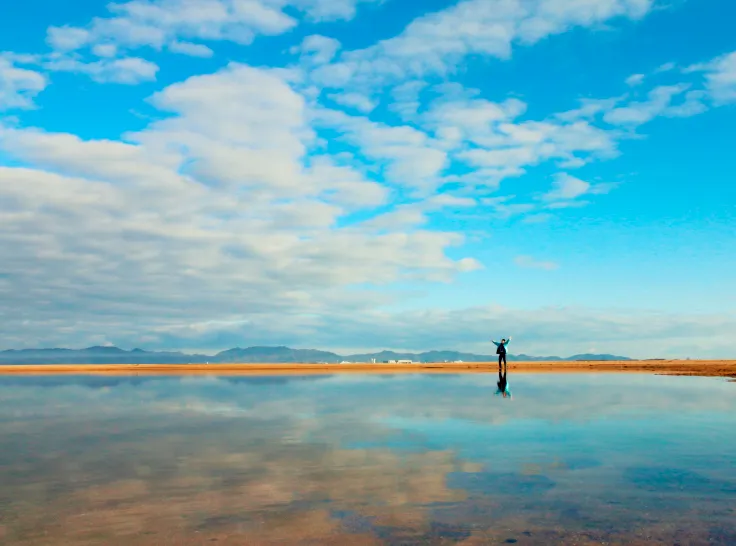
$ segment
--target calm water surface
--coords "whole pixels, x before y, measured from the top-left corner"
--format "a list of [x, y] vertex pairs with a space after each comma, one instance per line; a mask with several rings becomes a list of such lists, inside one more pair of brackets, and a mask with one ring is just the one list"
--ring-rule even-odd
[[364, 544], [736, 544], [736, 384], [721, 379], [618, 375], [509, 375], [510, 399], [496, 395], [497, 375], [360, 375], [277, 377], [0, 377], [0, 543], [17, 545]]

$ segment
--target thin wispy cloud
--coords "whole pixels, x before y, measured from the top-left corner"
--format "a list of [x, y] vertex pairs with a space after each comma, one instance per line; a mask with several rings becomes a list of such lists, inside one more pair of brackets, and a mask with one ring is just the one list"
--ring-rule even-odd
[[521, 255], [514, 258], [516, 265], [522, 268], [531, 269], [537, 269], [549, 271], [557, 270], [559, 266], [558, 262], [538, 260], [531, 256]]

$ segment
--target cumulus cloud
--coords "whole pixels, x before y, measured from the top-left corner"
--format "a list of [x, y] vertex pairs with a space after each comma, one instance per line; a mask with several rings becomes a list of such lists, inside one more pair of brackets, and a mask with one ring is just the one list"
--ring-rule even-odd
[[261, 2], [240, 2], [232, 0], [155, 0], [151, 2], [134, 0], [110, 5], [111, 16], [95, 18], [87, 27], [51, 27], [48, 31], [48, 42], [57, 51], [73, 51], [101, 42], [111, 42], [124, 49], [147, 46], [159, 49], [165, 45], [181, 39], [216, 40], [226, 40], [246, 44], [251, 43], [256, 34], [280, 34], [296, 25], [296, 21], [284, 13], [277, 7]]
[[387, 180], [397, 185], [405, 186], [426, 192], [431, 191], [441, 183], [440, 174], [447, 164], [447, 155], [438, 142], [423, 131], [409, 125], [394, 126], [372, 121], [366, 117], [352, 116], [335, 110], [319, 109], [314, 113], [314, 119], [318, 125], [342, 131], [342, 139], [360, 149], [361, 153], [384, 167], [384, 173]]
[[[419, 229], [408, 233], [391, 229], [379, 234], [365, 227], [338, 224], [339, 219], [354, 210], [370, 210], [385, 203], [388, 189], [337, 157], [306, 155], [315, 136], [308, 122], [304, 98], [292, 89], [284, 72], [233, 64], [215, 74], [193, 77], [153, 95], [151, 103], [169, 115], [120, 141], [83, 140], [73, 135], [7, 127], [0, 129], [0, 148], [34, 168], [0, 167], [0, 198], [7, 206], [0, 228], [4, 262], [0, 287], [5, 307], [17, 315], [21, 330], [8, 334], [7, 343], [24, 345], [19, 334], [41, 326], [64, 336], [93, 327], [102, 332], [140, 328], [139, 317], [150, 316], [146, 329], [160, 333], [180, 322], [177, 316], [245, 323], [279, 310], [307, 318], [334, 309], [363, 309], [384, 301], [375, 294], [347, 288], [352, 285], [379, 285], [400, 280], [447, 280], [478, 265], [472, 259], [449, 259], [444, 250], [464, 241], [460, 234]], [[375, 148], [392, 147], [406, 137], [382, 127], [366, 127]]]
[[736, 51], [727, 55], [720, 57], [709, 64], [706, 77], [707, 81], [707, 88], [716, 103], [721, 104], [736, 102]]
[[250, 44], [259, 35], [278, 35], [293, 29], [298, 23], [297, 19], [285, 12], [295, 9], [314, 21], [330, 21], [351, 19], [355, 16], [357, 5], [363, 3], [378, 3], [383, 0], [129, 0], [131, 1], [109, 4], [109, 16], [95, 18], [85, 26], [55, 26], [48, 29], [47, 42], [56, 51], [66, 53], [94, 47], [100, 44], [111, 44], [122, 50], [150, 47], [156, 49], [166, 47], [175, 52], [198, 56], [209, 56], [208, 47], [198, 41], [228, 41], [245, 45]]
[[32, 108], [34, 105], [34, 99], [39, 93], [45, 89], [48, 83], [45, 76], [35, 71], [16, 66], [11, 60], [7, 59], [0, 55], [0, 111], [19, 108], [23, 109]]
[[153, 153], [145, 148], [121, 141], [101, 140], [85, 141], [73, 134], [49, 133], [35, 129], [22, 129], [4, 128], [0, 125], [0, 146], [15, 157], [41, 168], [50, 170], [64, 175], [118, 182], [136, 180], [151, 176], [164, 183], [177, 174], [173, 171], [181, 160], [181, 156], [174, 153]]
[[552, 160], [565, 168], [579, 167], [598, 157], [611, 157], [617, 154], [617, 135], [615, 131], [605, 130], [578, 116], [564, 118], [554, 115], [542, 120], [518, 120], [526, 111], [528, 105], [517, 99], [509, 99], [500, 103], [496, 103], [483, 99], [470, 99], [463, 97], [456, 99], [440, 99], [431, 104], [426, 112], [420, 116], [420, 123], [434, 134], [440, 147], [449, 150], [452, 158], [474, 168], [470, 173], [451, 179], [456, 182], [495, 189], [504, 179], [523, 175], [529, 167]]
[[[5, 260], [0, 271], [0, 294], [17, 320], [6, 329], [8, 345], [25, 345], [31, 338], [44, 344], [95, 343], [140, 341], [154, 345], [221, 347], [244, 340], [332, 347], [345, 343], [426, 349], [427, 333], [448, 327], [447, 344], [472, 343], [438, 311], [417, 312], [412, 330], [377, 308], [398, 302], [400, 293], [375, 289], [394, 282], [449, 281], [458, 273], [482, 268], [482, 264], [454, 248], [466, 240], [460, 233], [429, 229], [434, 214], [483, 214], [495, 220], [522, 216], [525, 223], [544, 222], [615, 187], [559, 173], [547, 193], [496, 196], [500, 184], [546, 162], [564, 172], [617, 154], [620, 139], [634, 136], [634, 129], [658, 117], [686, 117], [733, 100], [732, 54], [693, 68], [703, 79], [650, 88], [648, 75], [629, 77], [627, 94], [614, 98], [581, 100], [579, 108], [541, 117], [515, 96], [490, 99], [453, 81], [437, 85], [413, 76], [448, 75], [470, 53], [507, 59], [515, 45], [528, 45], [574, 27], [592, 28], [618, 17], [639, 18], [651, 10], [650, 0], [467, 0], [417, 19], [396, 37], [359, 51], [342, 51], [338, 40], [313, 33], [287, 51], [298, 57], [289, 68], [259, 68], [239, 63], [162, 88], [147, 101], [159, 114], [147, 126], [112, 140], [86, 139], [70, 134], [0, 124], [0, 149], [15, 162], [0, 169], [0, 199], [5, 207], [0, 223], [0, 245]], [[130, 84], [155, 80], [159, 67], [144, 58], [147, 48], [208, 58], [219, 40], [249, 45], [257, 35], [278, 35], [296, 27], [298, 14], [314, 22], [351, 18], [364, 0], [134, 0], [111, 5], [109, 14], [81, 27], [53, 27], [47, 32], [52, 54], [0, 58], [0, 108], [28, 108], [47, 81], [35, 68], [88, 74], [94, 81]], [[548, 335], [557, 331], [544, 320], [589, 328], [584, 335], [597, 336], [596, 324], [615, 324], [621, 317], [588, 311], [555, 314], [545, 310], [531, 326]], [[515, 260], [519, 266], [553, 269], [556, 264], [521, 254]], [[329, 327], [336, 322], [346, 326], [344, 340]], [[647, 333], [662, 346], [671, 334]], [[496, 311], [467, 311], [480, 320]]]

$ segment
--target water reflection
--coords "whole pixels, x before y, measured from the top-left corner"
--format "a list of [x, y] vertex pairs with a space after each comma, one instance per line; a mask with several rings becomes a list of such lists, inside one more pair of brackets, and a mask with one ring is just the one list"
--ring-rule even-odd
[[614, 375], [517, 376], [525, 395], [513, 405], [487, 398], [489, 389], [500, 390], [499, 379], [509, 377], [504, 369], [498, 375], [443, 375], [259, 377], [140, 377], [136, 378], [40, 377], [0, 379], [0, 542], [23, 545], [50, 544], [493, 544], [648, 543], [733, 544], [736, 540], [736, 459], [736, 388], [725, 380]]
[[508, 384], [507, 367], [506, 363], [504, 361], [503, 365], [499, 362], [498, 378], [496, 395], [501, 395], [505, 398], [511, 399], [512, 395]]

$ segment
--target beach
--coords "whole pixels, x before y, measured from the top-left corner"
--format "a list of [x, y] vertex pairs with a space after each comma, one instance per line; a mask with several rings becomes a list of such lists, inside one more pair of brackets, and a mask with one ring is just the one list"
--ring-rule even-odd
[[[95, 374], [114, 375], [147, 374], [204, 375], [218, 374], [231, 375], [274, 375], [356, 373], [378, 373], [383, 374], [419, 372], [424, 373], [482, 373], [497, 372], [498, 362], [453, 362], [449, 363], [417, 363], [407, 364], [385, 363], [355, 363], [333, 364], [298, 363], [246, 363], [184, 364], [61, 364], [35, 365], [0, 365], [0, 375], [31, 374], [35, 375], [64, 374]], [[641, 373], [711, 377], [736, 377], [736, 360], [638, 360], [634, 361], [556, 361], [508, 362], [508, 373]]]

